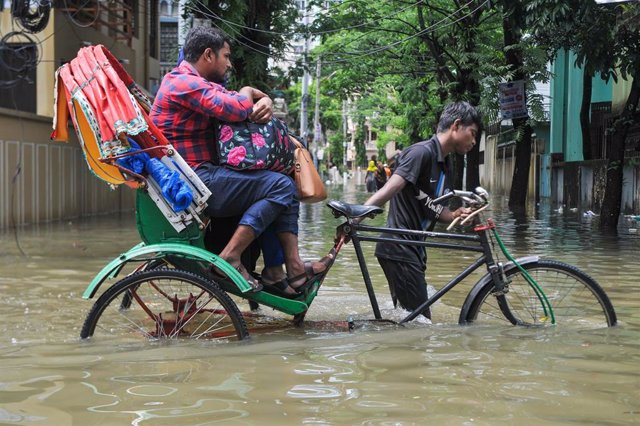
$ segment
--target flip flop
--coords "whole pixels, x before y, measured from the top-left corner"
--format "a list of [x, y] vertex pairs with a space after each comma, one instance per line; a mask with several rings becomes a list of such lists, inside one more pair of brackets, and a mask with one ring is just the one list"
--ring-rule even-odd
[[291, 278], [287, 278], [288, 283], [299, 281], [300, 279], [304, 278], [304, 282], [300, 286], [292, 287], [296, 292], [300, 293], [304, 293], [315, 281], [316, 276], [322, 274], [320, 273], [316, 274], [313, 270], [313, 263], [308, 261], [304, 262], [304, 272]]

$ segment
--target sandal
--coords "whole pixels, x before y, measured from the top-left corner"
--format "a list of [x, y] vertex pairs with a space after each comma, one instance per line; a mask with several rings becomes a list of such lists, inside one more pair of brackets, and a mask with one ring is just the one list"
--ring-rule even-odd
[[[263, 285], [258, 281], [252, 278], [246, 278], [243, 273], [243, 272], [251, 277], [244, 266], [241, 264], [234, 268], [240, 273], [251, 288], [250, 292], [255, 293], [263, 290]], [[228, 283], [232, 281], [225, 275], [218, 270], [214, 265], [209, 270], [212, 275], [218, 280], [224, 281]]]
[[[263, 290], [271, 294], [290, 299], [296, 299], [304, 295], [302, 294], [292, 287], [290, 286], [287, 278], [283, 278], [282, 280], [275, 282], [267, 282], [264, 280], [261, 282], [263, 286]], [[287, 292], [287, 288], [293, 289], [294, 293]]]
[[321, 271], [316, 273], [313, 269], [313, 262], [309, 261], [304, 261], [304, 272], [296, 276], [287, 279], [288, 283], [296, 282], [303, 278], [306, 280], [298, 287], [292, 287], [297, 293], [303, 293], [311, 287], [315, 282], [323, 277], [328, 271], [335, 259], [335, 248], [330, 253], [322, 258], [317, 262], [322, 264], [326, 267]]
[[302, 293], [312, 285], [315, 281], [316, 276], [322, 274], [320, 273], [316, 274], [313, 270], [313, 263], [308, 261], [304, 262], [304, 272], [291, 278], [287, 278], [288, 283], [296, 282], [304, 278], [304, 282], [300, 286], [292, 287], [297, 293]]

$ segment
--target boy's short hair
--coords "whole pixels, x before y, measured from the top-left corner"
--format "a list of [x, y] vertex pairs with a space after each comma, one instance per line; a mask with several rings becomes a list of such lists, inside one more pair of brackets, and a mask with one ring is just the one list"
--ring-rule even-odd
[[446, 132], [453, 124], [455, 120], [460, 119], [463, 126], [467, 127], [473, 124], [477, 125], [479, 131], [482, 131], [482, 123], [480, 114], [475, 107], [465, 101], [448, 104], [443, 111], [440, 118], [437, 129], [437, 133]]
[[193, 28], [187, 33], [183, 49], [184, 55], [184, 59], [191, 63], [195, 63], [202, 54], [207, 48], [211, 48], [216, 55], [224, 45], [225, 42], [231, 46], [231, 39], [222, 31], [218, 29], [199, 26]]

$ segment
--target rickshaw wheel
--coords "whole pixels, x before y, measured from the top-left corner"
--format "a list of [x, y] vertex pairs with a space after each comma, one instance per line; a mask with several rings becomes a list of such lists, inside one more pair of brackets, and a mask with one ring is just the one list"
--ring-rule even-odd
[[202, 277], [186, 271], [162, 268], [146, 270], [129, 275], [105, 291], [97, 300], [88, 314], [81, 331], [81, 338], [112, 336], [127, 338], [177, 339], [179, 338], [229, 340], [241, 340], [247, 338], [249, 333], [242, 315], [234, 301], [214, 283]]

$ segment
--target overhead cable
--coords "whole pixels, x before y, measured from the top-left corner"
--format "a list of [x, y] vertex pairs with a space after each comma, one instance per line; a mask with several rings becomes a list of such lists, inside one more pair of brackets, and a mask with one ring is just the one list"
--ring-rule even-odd
[[21, 27], [25, 29], [26, 31], [34, 34], [42, 31], [47, 26], [51, 10], [51, 0], [40, 0], [36, 1], [26, 0], [12, 0], [11, 7], [11, 16], [18, 21]]

